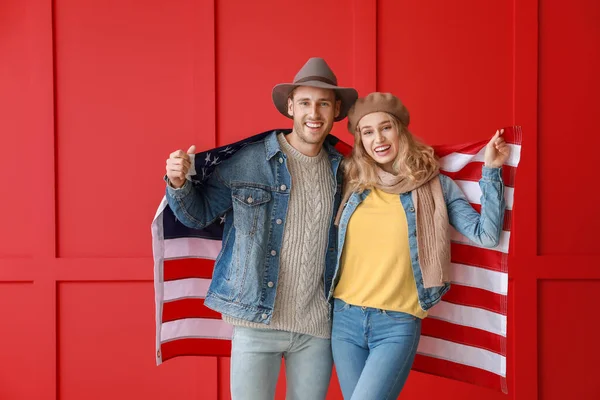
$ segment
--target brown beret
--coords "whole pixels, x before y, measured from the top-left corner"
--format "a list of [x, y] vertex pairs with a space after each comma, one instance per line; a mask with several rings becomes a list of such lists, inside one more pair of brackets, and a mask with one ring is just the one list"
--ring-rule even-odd
[[390, 93], [373, 92], [365, 97], [357, 100], [348, 112], [348, 128], [350, 133], [354, 134], [356, 127], [361, 119], [368, 114], [376, 112], [386, 112], [398, 118], [404, 125], [408, 127], [410, 120], [410, 116], [407, 109], [397, 97]]

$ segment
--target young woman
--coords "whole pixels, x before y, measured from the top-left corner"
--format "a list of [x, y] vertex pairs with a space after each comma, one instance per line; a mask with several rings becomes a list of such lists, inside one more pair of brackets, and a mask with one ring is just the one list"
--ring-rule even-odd
[[408, 130], [409, 112], [398, 98], [388, 93], [372, 93], [357, 101], [348, 114], [350, 132], [354, 135], [354, 146], [351, 156], [345, 162], [345, 196], [336, 219], [339, 229], [338, 247], [340, 252], [329, 297], [333, 302], [332, 350], [339, 381], [345, 399], [375, 400], [396, 399], [401, 391], [411, 369], [420, 336], [422, 319], [449, 289], [450, 240], [449, 225], [484, 248], [497, 246], [502, 228], [505, 205], [501, 167], [509, 156], [511, 150], [497, 131], [486, 147], [482, 178], [479, 182], [482, 191], [481, 214], [473, 209], [460, 189], [453, 180], [439, 173], [439, 166], [432, 148], [416, 140]]

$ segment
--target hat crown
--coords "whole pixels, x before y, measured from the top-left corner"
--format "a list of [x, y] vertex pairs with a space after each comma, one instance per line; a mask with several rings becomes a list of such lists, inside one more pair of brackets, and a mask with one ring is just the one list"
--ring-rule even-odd
[[398, 118], [404, 125], [408, 127], [410, 120], [410, 114], [400, 99], [394, 95], [390, 93], [373, 92], [363, 98], [358, 99], [350, 109], [348, 112], [348, 128], [351, 133], [354, 133], [357, 127], [359, 122], [365, 115], [376, 112], [386, 112]]
[[349, 109], [358, 97], [358, 93], [354, 88], [346, 87], [339, 87], [337, 78], [325, 60], [319, 57], [312, 57], [303, 65], [294, 78], [294, 83], [283, 83], [275, 85], [272, 90], [272, 96], [273, 102], [279, 112], [287, 118], [293, 118], [288, 112], [288, 102], [291, 94], [298, 86], [306, 86], [320, 89], [333, 90], [336, 95], [336, 101], [340, 101], [340, 109], [339, 113], [334, 120], [339, 121], [345, 118]]
[[300, 83], [308, 81], [319, 81], [331, 84], [332, 85], [337, 86], [337, 78], [329, 66], [323, 58], [314, 57], [309, 59], [299, 71], [294, 78], [294, 83]]

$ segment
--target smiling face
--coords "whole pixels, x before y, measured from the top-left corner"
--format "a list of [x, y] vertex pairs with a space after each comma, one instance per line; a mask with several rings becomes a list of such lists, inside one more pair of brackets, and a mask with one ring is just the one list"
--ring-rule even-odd
[[385, 171], [390, 173], [394, 173], [393, 165], [399, 150], [399, 133], [395, 124], [393, 124], [389, 115], [384, 112], [376, 112], [364, 116], [359, 122], [358, 126], [361, 142], [367, 154]]
[[290, 143], [298, 150], [306, 154], [304, 150], [310, 148], [320, 148], [327, 135], [331, 132], [335, 118], [339, 115], [341, 102], [335, 98], [334, 90], [303, 86], [297, 87], [288, 101], [288, 114], [293, 117], [293, 131], [290, 135]]

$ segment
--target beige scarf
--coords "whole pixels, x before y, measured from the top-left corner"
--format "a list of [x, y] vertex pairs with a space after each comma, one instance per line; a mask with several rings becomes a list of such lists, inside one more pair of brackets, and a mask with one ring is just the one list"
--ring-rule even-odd
[[[425, 288], [441, 286], [449, 280], [450, 254], [450, 237], [447, 210], [440, 181], [438, 177], [440, 171], [436, 170], [419, 182], [413, 182], [406, 178], [393, 175], [378, 168], [379, 181], [376, 187], [386, 193], [397, 194], [411, 192], [416, 215], [418, 251], [421, 271]], [[343, 210], [343, 206], [351, 195], [350, 191], [346, 190], [336, 218], [336, 225], [338, 225]]]

